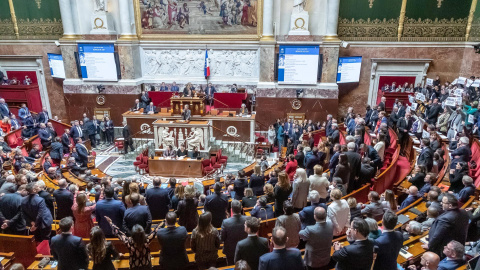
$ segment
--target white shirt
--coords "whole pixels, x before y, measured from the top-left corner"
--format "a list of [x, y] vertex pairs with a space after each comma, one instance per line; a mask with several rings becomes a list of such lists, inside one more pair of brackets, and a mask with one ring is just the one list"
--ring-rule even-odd
[[350, 209], [346, 200], [343, 199], [338, 201], [333, 201], [327, 209], [327, 215], [328, 217], [332, 222], [334, 226], [334, 236], [336, 236], [340, 234], [345, 227], [349, 224], [350, 220]]

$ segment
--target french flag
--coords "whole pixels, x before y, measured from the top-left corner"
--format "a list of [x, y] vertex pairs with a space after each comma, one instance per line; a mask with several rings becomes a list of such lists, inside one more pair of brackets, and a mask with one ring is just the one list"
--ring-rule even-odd
[[208, 54], [208, 50], [206, 50], [205, 59], [205, 63], [204, 72], [205, 78], [208, 78], [210, 75], [210, 66]]

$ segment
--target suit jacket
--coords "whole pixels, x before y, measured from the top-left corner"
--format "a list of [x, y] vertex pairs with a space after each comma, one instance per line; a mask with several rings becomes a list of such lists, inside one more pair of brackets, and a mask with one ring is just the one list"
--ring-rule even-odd
[[312, 175], [314, 172], [313, 168], [314, 168], [315, 165], [320, 164], [320, 159], [318, 156], [311, 154], [309, 155], [307, 155], [306, 160], [306, 165], [305, 163], [306, 171], [308, 176]]
[[53, 218], [54, 208], [54, 200], [50, 193], [44, 190], [41, 190], [38, 194], [40, 197], [44, 199], [47, 207], [49, 209], [52, 216]]
[[123, 127], [122, 134], [125, 142], [126, 141], [130, 143], [130, 144], [133, 143], [133, 139], [131, 138], [131, 134], [130, 127], [131, 126], [127, 125]]
[[31, 115], [29, 109], [27, 107], [23, 108], [23, 107], [19, 109], [18, 114], [18, 115], [23, 122], [27, 117]]
[[21, 125], [20, 124], [18, 120], [16, 119], [10, 119], [11, 125], [12, 130], [16, 130], [20, 128]]
[[40, 130], [39, 128], [38, 134], [40, 138], [41, 142], [50, 142], [52, 138], [51, 137], [50, 132], [45, 128], [41, 128]]
[[144, 113], [146, 114], [150, 112], [151, 111], [153, 111], [153, 113], [157, 113], [158, 111], [157, 112], [157, 108], [156, 106], [152, 106], [148, 105], [149, 106], [145, 106]]
[[443, 247], [447, 245], [451, 240], [455, 240], [461, 243], [464, 243], [466, 239], [467, 230], [469, 222], [469, 217], [465, 210], [456, 208], [458, 209], [454, 209], [448, 210], [441, 214], [433, 223], [430, 229], [429, 234], [429, 250], [441, 256], [442, 254]]
[[259, 260], [262, 255], [266, 254], [270, 251], [267, 239], [262, 237], [254, 236], [248, 236], [247, 238], [240, 241], [238, 243], [236, 246], [235, 255], [234, 261], [236, 262], [240, 260], [245, 260], [248, 264], [252, 270], [257, 270], [259, 265]]
[[464, 265], [465, 263], [466, 262], [462, 259], [454, 260], [447, 260], [447, 258], [444, 258], [439, 264], [437, 269], [440, 270], [449, 270], [456, 269]]
[[388, 126], [391, 127], [395, 126], [397, 123], [399, 119], [398, 112], [397, 113], [393, 112], [390, 115], [390, 116], [388, 120]]
[[44, 123], [44, 124], [48, 123], [49, 117], [47, 112], [43, 112], [43, 111], [38, 114], [38, 122], [40, 123]]
[[[452, 163], [456, 165], [459, 162], [469, 162], [471, 158], [471, 151], [468, 146], [463, 146], [456, 149], [452, 152], [451, 153], [452, 159], [453, 157]], [[455, 158], [455, 156], [460, 156], [457, 158]]]
[[271, 205], [267, 205], [267, 206], [263, 208], [264, 207], [257, 206], [252, 209], [250, 213], [252, 217], [254, 217], [258, 218], [262, 220], [265, 220], [274, 218], [275, 215], [274, 214], [273, 208]]
[[21, 209], [22, 207], [22, 214], [26, 222], [30, 225], [33, 221], [38, 229], [42, 229], [49, 228], [53, 222], [52, 216], [50, 212], [46, 206], [44, 199], [35, 194], [36, 195], [30, 195], [26, 197], [22, 198]]
[[382, 219], [384, 212], [383, 206], [382, 206], [380, 202], [375, 202], [377, 203], [371, 202], [369, 204], [365, 204], [365, 208], [361, 210], [361, 213], [366, 215], [369, 217], [373, 218], [378, 221]]
[[216, 93], [216, 90], [214, 86], [210, 87], [207, 86], [205, 89], [205, 94], [207, 98], [209, 98], [213, 97], [214, 93]]
[[402, 203], [399, 208], [400, 209], [402, 209], [410, 205], [421, 197], [417, 196], [409, 195]]
[[340, 136], [339, 131], [338, 129], [334, 130], [333, 130], [331, 134], [331, 140], [333, 145], [337, 143], [339, 143]]
[[[335, 270], [370, 270], [373, 260], [373, 253], [374, 245], [371, 241], [367, 239], [367, 240], [353, 242], [352, 244], [344, 247], [339, 250], [334, 252], [331, 258], [337, 262]], [[394, 257], [396, 259], [398, 255]]]
[[182, 119], [185, 120], [190, 120], [191, 118], [191, 111], [189, 108], [188, 110], [184, 110], [182, 113]]
[[81, 163], [83, 167], [87, 167], [88, 161], [88, 151], [86, 147], [83, 144], [77, 143], [75, 147]]
[[426, 121], [428, 121], [435, 124], [440, 113], [442, 109], [440, 105], [440, 104], [433, 104], [429, 106], [427, 106], [426, 117], [428, 120]]
[[356, 176], [359, 176], [361, 168], [361, 155], [355, 152], [348, 151], [343, 154], [347, 155], [348, 161], [349, 162], [350, 174], [349, 183], [353, 183], [354, 180]]
[[247, 237], [247, 233], [245, 232], [244, 227], [246, 219], [246, 216], [240, 215], [233, 215], [232, 217], [224, 220], [221, 227], [221, 239], [224, 243], [223, 252], [228, 258], [234, 258], [235, 254], [235, 250], [239, 242]]
[[304, 160], [305, 162], [305, 156], [303, 152], [304, 151], [298, 151], [296, 155], [295, 156], [295, 160], [297, 160], [297, 163], [298, 167], [303, 168], [305, 169], [305, 165]]
[[384, 102], [380, 102], [378, 105], [378, 110], [381, 111], [385, 111], [385, 103]]
[[288, 249], [284, 248], [285, 249], [277, 249], [270, 253], [265, 254], [260, 257], [259, 264], [259, 270], [303, 270], [304, 268], [303, 262], [300, 251], [296, 248], [292, 249]]
[[2, 119], [5, 117], [10, 117], [10, 111], [8, 105], [9, 104], [3, 103], [5, 104], [0, 104], [0, 113], [2, 117]]
[[374, 241], [374, 245], [379, 248], [377, 248], [377, 256], [373, 270], [396, 269], [397, 265], [397, 259], [399, 252], [403, 245], [403, 237], [401, 232], [395, 231], [388, 232], [384, 232]]
[[330, 136], [333, 130], [332, 129], [332, 122], [330, 119], [326, 124], [325, 128], [326, 132], [326, 135], [327, 137]]
[[4, 141], [5, 142], [1, 142], [0, 145], [2, 148], [4, 152], [11, 152], [12, 149], [11, 148], [8, 144], [8, 143]]
[[8, 225], [12, 232], [19, 232], [24, 230], [26, 225], [24, 217], [23, 217], [21, 209], [22, 197], [19, 193], [10, 193], [5, 195], [4, 195], [0, 201], [0, 222], [2, 225], [5, 220], [9, 220]]
[[54, 259], [58, 261], [58, 270], [73, 270], [88, 269], [88, 256], [86, 248], [84, 243], [80, 237], [75, 236], [71, 234], [62, 234], [64, 233], [52, 237], [50, 245], [50, 249], [54, 258]]
[[373, 146], [368, 146], [366, 154], [374, 164], [374, 166], [375, 166], [379, 167], [382, 166], [382, 162], [380, 157], [378, 153]]
[[55, 142], [51, 144], [50, 156], [52, 159], [56, 159], [59, 160], [63, 158], [63, 146], [62, 144], [58, 142]]
[[187, 266], [188, 262], [187, 251], [186, 253], [185, 244], [187, 236], [187, 230], [182, 226], [178, 227], [168, 227], [160, 229], [157, 233], [158, 240], [161, 247], [160, 258], [160, 263], [164, 269], [183, 269]]
[[138, 103], [135, 103], [131, 110], [134, 111], [138, 111], [142, 108], [143, 108], [142, 104], [140, 103], [136, 104]]
[[69, 191], [65, 189], [58, 189], [54, 191], [53, 196], [57, 204], [57, 213], [56, 217], [58, 221], [65, 217], [69, 216], [73, 217], [73, 213], [71, 209], [73, 205], [73, 198], [74, 198], [73, 194]]
[[142, 226], [147, 234], [148, 233], [149, 233], [151, 228], [152, 218], [149, 210], [147, 206], [141, 205], [137, 205], [132, 207], [126, 210], [124, 214], [123, 225], [123, 230], [129, 234], [129, 236], [134, 225], [138, 224]]
[[228, 199], [227, 195], [223, 194], [213, 194], [206, 197], [205, 203], [204, 205], [205, 211], [210, 211], [212, 215], [212, 225], [217, 228], [220, 228], [224, 219], [227, 217]]
[[260, 196], [264, 194], [263, 188], [265, 184], [265, 178], [263, 175], [259, 175], [253, 174], [250, 177], [250, 181], [248, 186], [251, 188], [255, 196]]
[[64, 151], [69, 149], [69, 146], [71, 143], [70, 139], [70, 135], [65, 133], [61, 136], [61, 141]]
[[171, 87], [171, 91], [174, 92], [179, 92], [179, 86], [176, 85], [172, 85]]
[[145, 94], [140, 97], [140, 102], [142, 103], [142, 107], [144, 108], [148, 106], [147, 105], [151, 102], [151, 98], [150, 100], [149, 96], [147, 91]]
[[428, 171], [432, 171], [431, 170], [433, 166], [433, 150], [429, 147], [424, 147], [418, 157], [417, 162], [418, 165], [423, 165], [427, 167]]
[[323, 222], [318, 222], [314, 225], [309, 226], [299, 232], [299, 236], [302, 240], [306, 241], [305, 252], [304, 260], [306, 265], [313, 268], [318, 268], [327, 265], [330, 261], [331, 243], [333, 239], [333, 225], [330, 220]]
[[148, 188], [145, 194], [146, 203], [149, 205], [149, 209], [153, 220], [165, 219], [166, 214], [168, 213], [170, 204], [171, 204], [168, 192], [168, 190], [158, 187]]
[[123, 219], [124, 217], [125, 207], [122, 201], [111, 198], [106, 198], [106, 199], [98, 201], [95, 212], [96, 218], [96, 222], [97, 220], [99, 226], [104, 232], [106, 236], [113, 236], [114, 234], [109, 224], [104, 217], [107, 216], [111, 219], [113, 224], [120, 228], [122, 227]]
[[83, 138], [85, 134], [83, 134], [83, 131], [81, 127], [79, 126], [72, 126], [70, 130], [70, 135], [76, 142], [77, 138], [81, 137]]

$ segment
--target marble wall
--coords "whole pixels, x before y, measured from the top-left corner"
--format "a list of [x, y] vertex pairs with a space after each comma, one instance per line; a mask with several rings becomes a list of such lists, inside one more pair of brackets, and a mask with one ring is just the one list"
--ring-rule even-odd
[[38, 55], [42, 56], [43, 73], [44, 73], [52, 115], [57, 116], [61, 119], [66, 119], [67, 115], [63, 93], [62, 80], [51, 77], [47, 54], [48, 53], [52, 53], [61, 54], [60, 48], [58, 48], [53, 42], [36, 42], [32, 41], [27, 43], [11, 42], [0, 42], [0, 55]]
[[388, 58], [433, 59], [427, 73], [427, 78], [433, 78], [438, 74], [442, 82], [447, 81], [451, 81], [460, 76], [479, 75], [475, 73], [480, 67], [480, 55], [474, 53], [473, 48], [465, 48], [465, 45], [433, 47], [439, 44], [425, 45], [400, 46], [393, 44], [390, 46], [384, 46], [366, 45], [358, 46], [352, 45], [347, 49], [340, 48], [340, 56], [363, 56], [359, 83], [339, 84], [339, 98], [338, 115], [343, 116], [349, 106], [353, 106], [357, 112], [364, 114], [368, 99], [371, 70], [371, 58]]

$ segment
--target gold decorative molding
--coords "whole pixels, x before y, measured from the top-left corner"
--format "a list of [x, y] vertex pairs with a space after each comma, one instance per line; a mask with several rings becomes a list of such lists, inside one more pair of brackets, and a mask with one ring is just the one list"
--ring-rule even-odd
[[443, 0], [437, 0], [437, 8], [441, 8], [441, 7]]
[[16, 37], [12, 22], [12, 20], [10, 19], [0, 19], [0, 39], [16, 39]]
[[359, 41], [367, 41], [371, 40], [384, 41], [397, 41], [396, 33], [397, 35], [398, 19], [383, 20], [377, 19], [371, 20], [369, 17], [367, 20], [361, 19], [356, 20], [352, 19], [343, 18], [339, 18], [338, 31], [338, 35], [342, 40]]
[[469, 39], [470, 34], [472, 27], [472, 25], [474, 17], [474, 13], [476, 9], [477, 4], [477, 0], [472, 0], [472, 2], [468, 18], [467, 24], [465, 37], [465, 41], [468, 41]]
[[17, 39], [19, 39], [19, 30], [16, 17], [15, 11], [13, 3], [13, 0], [7, 0], [9, 1], [9, 5], [11, 14], [11, 18], [13, 25], [15, 34]]
[[63, 32], [63, 28], [62, 21], [54, 19], [55, 20], [47, 19], [35, 19], [31, 20], [29, 19], [25, 20], [21, 18], [18, 23], [20, 37], [23, 39], [58, 39], [62, 36]]
[[375, 0], [368, 0], [369, 4], [369, 8], [373, 8], [373, 4]]
[[397, 35], [398, 38], [397, 41], [400, 41], [403, 33], [404, 27], [405, 16], [406, 12], [407, 0], [402, 0], [402, 4], [400, 13], [398, 26]]
[[435, 20], [429, 19], [420, 19], [406, 18], [405, 21], [403, 35], [401, 39], [403, 41], [464, 41], [466, 34], [467, 18], [453, 19], [440, 19], [436, 18]]
[[41, 4], [42, 0], [35, 0], [36, 3], [39, 10], [41, 8]]

